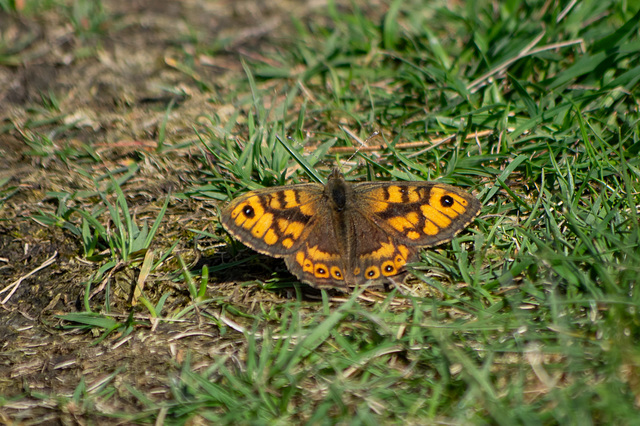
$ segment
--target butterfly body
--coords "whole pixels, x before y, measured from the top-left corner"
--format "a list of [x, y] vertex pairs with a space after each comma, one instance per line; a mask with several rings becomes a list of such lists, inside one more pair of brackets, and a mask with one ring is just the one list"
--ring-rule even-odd
[[318, 288], [338, 288], [343, 289], [367, 283], [377, 284], [402, 277], [406, 274], [405, 264], [418, 260], [419, 248], [431, 246], [448, 241], [471, 222], [480, 210], [480, 203], [475, 197], [453, 186], [431, 182], [372, 182], [350, 183], [336, 168], [329, 177], [326, 185], [311, 183], [264, 189], [250, 192], [235, 199], [222, 210], [221, 222], [230, 234], [248, 246], [261, 253], [285, 259], [288, 269], [303, 282]]

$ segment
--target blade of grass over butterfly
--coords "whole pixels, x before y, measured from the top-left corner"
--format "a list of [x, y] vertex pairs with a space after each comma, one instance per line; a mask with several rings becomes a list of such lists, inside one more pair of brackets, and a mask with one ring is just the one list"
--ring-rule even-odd
[[308, 176], [312, 177], [315, 180], [320, 183], [325, 183], [324, 179], [307, 161], [302, 155], [293, 148], [289, 142], [283, 139], [278, 135], [276, 135], [276, 138], [289, 153], [300, 166], [304, 169]]

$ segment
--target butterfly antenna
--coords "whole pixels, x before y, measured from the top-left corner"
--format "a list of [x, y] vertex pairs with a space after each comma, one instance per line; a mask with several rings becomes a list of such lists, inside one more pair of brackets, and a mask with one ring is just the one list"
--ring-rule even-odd
[[352, 154], [345, 162], [346, 163], [350, 162], [359, 152], [362, 147], [367, 147], [369, 142], [380, 134], [380, 132], [376, 130], [364, 141], [349, 129], [345, 127], [341, 127], [341, 131], [342, 130], [354, 140], [359, 144], [356, 149]]

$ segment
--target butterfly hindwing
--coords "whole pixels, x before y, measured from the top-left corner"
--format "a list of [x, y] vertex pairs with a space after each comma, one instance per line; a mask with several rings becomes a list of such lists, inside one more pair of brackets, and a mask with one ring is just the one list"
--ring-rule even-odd
[[329, 287], [347, 289], [356, 285], [375, 284], [385, 281], [389, 277], [405, 273], [404, 264], [417, 260], [417, 253], [414, 247], [396, 243], [388, 234], [386, 230], [356, 211], [350, 211], [344, 217], [345, 227], [334, 227], [331, 222], [319, 219], [305, 240], [295, 253], [285, 257], [288, 269], [302, 281], [319, 288]]
[[289, 270], [302, 281], [318, 288], [339, 288], [348, 289], [350, 280], [348, 264], [348, 256], [343, 253], [340, 237], [336, 234], [336, 230], [329, 221], [327, 216], [315, 217], [315, 222], [303, 242], [299, 245], [294, 253], [285, 257], [285, 261]]
[[355, 234], [351, 245], [352, 255], [354, 262], [352, 268], [355, 284], [376, 283], [387, 281], [389, 277], [405, 274], [405, 264], [417, 261], [417, 250], [413, 247], [395, 239], [389, 232], [385, 226], [381, 226], [373, 217], [364, 215], [359, 211], [354, 211], [348, 220], [354, 223]]

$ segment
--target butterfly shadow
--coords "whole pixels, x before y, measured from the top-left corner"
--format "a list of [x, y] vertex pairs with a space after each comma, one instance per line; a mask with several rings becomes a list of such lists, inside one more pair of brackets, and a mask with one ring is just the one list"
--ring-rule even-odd
[[[224, 248], [209, 256], [202, 256], [191, 269], [200, 272], [205, 265], [209, 268], [209, 292], [213, 286], [217, 291], [226, 288], [234, 293], [238, 293], [238, 289], [244, 288], [244, 293], [253, 293], [259, 289], [287, 299], [299, 297], [307, 301], [319, 301], [322, 297], [322, 290], [300, 282], [287, 268], [283, 259], [261, 254], [249, 248], [241, 247], [224, 246]], [[402, 288], [407, 276], [407, 272], [395, 277], [390, 277], [389, 281], [366, 287], [375, 294], [380, 292], [387, 293], [395, 288], [402, 294], [406, 293]], [[330, 297], [341, 299], [350, 294], [353, 289], [348, 290], [333, 288], [325, 288]]]
[[253, 283], [256, 288], [277, 294], [288, 299], [296, 297], [296, 289], [298, 285], [304, 300], [308, 297], [315, 299], [321, 295], [321, 291], [299, 281], [287, 268], [283, 259], [275, 258], [261, 254], [249, 248], [241, 248], [237, 249], [227, 246], [213, 255], [201, 257], [191, 269], [200, 272], [205, 265], [209, 268], [209, 286], [230, 287], [236, 288], [240, 285]]

